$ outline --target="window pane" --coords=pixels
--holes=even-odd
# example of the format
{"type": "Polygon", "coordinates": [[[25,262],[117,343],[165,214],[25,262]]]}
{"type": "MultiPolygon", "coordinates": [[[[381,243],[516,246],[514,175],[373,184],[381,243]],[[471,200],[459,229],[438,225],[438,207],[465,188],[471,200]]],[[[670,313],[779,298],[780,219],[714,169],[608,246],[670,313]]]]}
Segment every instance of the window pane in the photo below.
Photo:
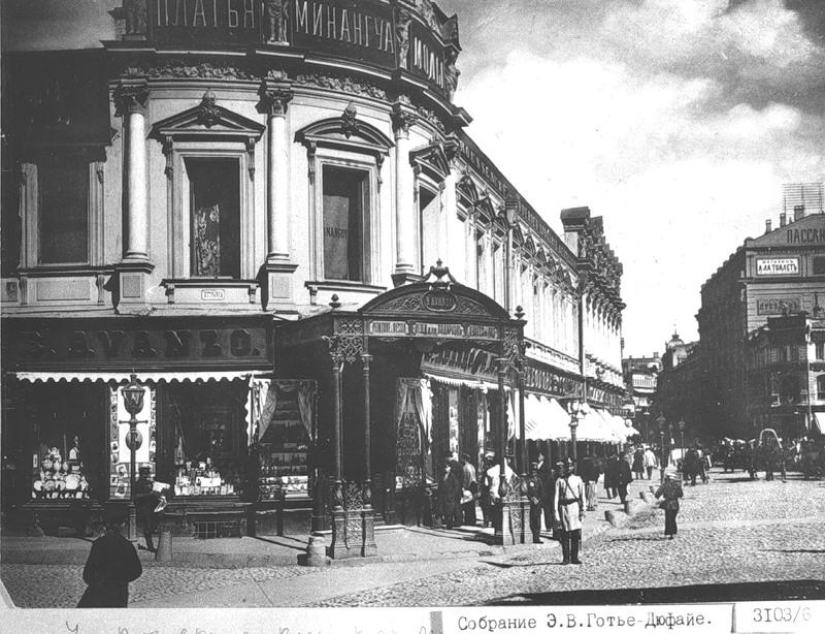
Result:
{"type": "Polygon", "coordinates": [[[421,261],[422,274],[426,274],[431,266],[435,265],[437,260],[442,254],[438,254],[438,234],[440,230],[439,217],[439,200],[436,194],[425,188],[418,188],[420,221],[419,229],[420,235],[421,261]]]}
{"type": "Polygon", "coordinates": [[[240,235],[239,168],[237,160],[229,159],[213,160],[189,160],[187,164],[191,185],[192,205],[192,273],[193,277],[240,277],[240,235]]]}
{"type": "Polygon", "coordinates": [[[71,165],[38,164],[38,186],[40,197],[39,212],[39,261],[45,264],[68,263],[88,263],[88,163],[71,165]]]}
{"type": "Polygon", "coordinates": [[[364,281],[364,234],[363,227],[366,214],[365,204],[367,195],[366,186],[367,173],[361,171],[325,166],[323,173],[323,217],[324,277],[330,279],[364,281]]]}

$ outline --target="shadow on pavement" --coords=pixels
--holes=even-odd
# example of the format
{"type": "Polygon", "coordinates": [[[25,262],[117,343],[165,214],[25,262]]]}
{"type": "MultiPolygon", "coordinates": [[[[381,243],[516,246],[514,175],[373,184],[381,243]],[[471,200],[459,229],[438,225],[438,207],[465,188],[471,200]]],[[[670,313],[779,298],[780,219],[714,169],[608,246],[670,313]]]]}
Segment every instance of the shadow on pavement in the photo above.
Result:
{"type": "Polygon", "coordinates": [[[636,589],[598,590],[587,590],[509,595],[484,604],[493,606],[514,604],[525,605],[574,605],[664,603],[691,603],[708,602],[715,603],[769,600],[825,600],[825,580],[799,580],[797,581],[763,582],[735,584],[716,584],[636,589]]]}

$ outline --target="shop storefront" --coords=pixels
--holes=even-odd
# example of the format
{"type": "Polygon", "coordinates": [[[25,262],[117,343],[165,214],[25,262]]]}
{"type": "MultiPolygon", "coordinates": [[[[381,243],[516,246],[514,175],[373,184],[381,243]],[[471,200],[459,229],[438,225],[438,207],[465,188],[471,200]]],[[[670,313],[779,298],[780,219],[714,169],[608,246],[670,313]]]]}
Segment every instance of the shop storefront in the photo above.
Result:
{"type": "Polygon", "coordinates": [[[136,429],[135,469],[148,466],[157,481],[170,484],[168,514],[178,532],[203,537],[246,534],[249,509],[258,499],[256,470],[250,468],[250,438],[255,432],[251,410],[254,381],[271,373],[269,318],[262,316],[220,320],[199,319],[198,328],[190,328],[185,321],[173,318],[121,320],[103,319],[93,321],[72,319],[4,323],[3,337],[8,344],[4,363],[5,419],[4,451],[14,479],[4,490],[4,507],[12,524],[21,529],[59,533],[71,530],[84,535],[97,528],[104,503],[128,503],[130,496],[131,449],[128,442],[129,424],[123,392],[133,373],[144,395],[136,429]]]}
{"type": "MultiPolygon", "coordinates": [[[[511,439],[518,421],[512,403],[518,398],[516,369],[520,359],[523,322],[512,318],[488,296],[454,282],[443,268],[431,274],[431,281],[406,285],[384,293],[357,310],[345,310],[333,304],[331,311],[301,321],[280,324],[275,334],[275,377],[318,379],[318,434],[307,439],[314,446],[309,485],[313,492],[313,531],[330,533],[330,552],[336,557],[367,555],[375,551],[374,528],[376,521],[391,524],[427,524],[427,497],[433,492],[436,472],[444,466],[446,452],[467,453],[477,462],[485,450],[508,453],[519,467],[523,467],[511,439]]],[[[513,521],[517,532],[504,538],[521,541],[521,524],[513,521]]]]}

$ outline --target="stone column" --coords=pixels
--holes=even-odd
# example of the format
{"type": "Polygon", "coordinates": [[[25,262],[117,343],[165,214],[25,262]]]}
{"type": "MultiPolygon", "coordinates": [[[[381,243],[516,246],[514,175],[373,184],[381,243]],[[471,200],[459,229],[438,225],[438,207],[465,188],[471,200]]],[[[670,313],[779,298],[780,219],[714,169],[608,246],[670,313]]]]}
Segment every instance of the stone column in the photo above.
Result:
{"type": "Polygon", "coordinates": [[[290,215],[289,202],[290,142],[287,123],[287,109],[293,95],[288,86],[265,79],[259,91],[260,99],[257,110],[267,115],[267,158],[266,173],[267,229],[266,286],[262,295],[263,306],[268,309],[271,303],[275,308],[290,306],[293,301],[293,284],[292,275],[297,267],[290,257],[290,215]]]}
{"type": "Polygon", "coordinates": [[[394,107],[393,122],[396,143],[395,152],[396,205],[396,262],[392,276],[395,286],[419,280],[419,264],[415,260],[417,240],[416,222],[418,210],[414,208],[415,197],[413,171],[409,161],[409,129],[413,120],[413,114],[405,110],[397,102],[394,107]]]}
{"type": "Polygon", "coordinates": [[[123,182],[127,235],[124,241],[123,258],[116,268],[116,282],[113,299],[115,305],[123,303],[144,304],[147,286],[147,277],[155,267],[150,261],[148,250],[148,196],[146,130],[145,116],[149,98],[148,84],[145,79],[128,80],[124,79],[115,90],[113,97],[117,115],[123,118],[123,131],[125,164],[123,182]]]}

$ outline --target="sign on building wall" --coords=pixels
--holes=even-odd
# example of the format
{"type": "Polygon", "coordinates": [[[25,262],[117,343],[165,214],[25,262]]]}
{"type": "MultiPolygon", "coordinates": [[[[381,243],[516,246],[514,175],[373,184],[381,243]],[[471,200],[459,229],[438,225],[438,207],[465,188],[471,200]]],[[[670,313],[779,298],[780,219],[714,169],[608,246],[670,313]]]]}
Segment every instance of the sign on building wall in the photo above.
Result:
{"type": "Polygon", "coordinates": [[[762,315],[778,315],[798,313],[801,311],[801,297],[797,296],[784,296],[782,297],[760,298],[756,300],[757,306],[757,314],[762,315]]]}
{"type": "MultiPolygon", "coordinates": [[[[150,0],[148,10],[147,20],[152,39],[159,43],[173,43],[194,42],[205,43],[253,43],[261,40],[261,2],[257,0],[150,0]]],[[[140,9],[134,9],[135,17],[130,19],[127,12],[127,25],[131,22],[131,29],[138,33],[140,29],[138,13],[140,9]]]]}
{"type": "Polygon", "coordinates": [[[757,268],[756,276],[770,276],[793,275],[799,275],[800,269],[798,257],[791,257],[787,258],[757,258],[756,262],[757,268]]]}

